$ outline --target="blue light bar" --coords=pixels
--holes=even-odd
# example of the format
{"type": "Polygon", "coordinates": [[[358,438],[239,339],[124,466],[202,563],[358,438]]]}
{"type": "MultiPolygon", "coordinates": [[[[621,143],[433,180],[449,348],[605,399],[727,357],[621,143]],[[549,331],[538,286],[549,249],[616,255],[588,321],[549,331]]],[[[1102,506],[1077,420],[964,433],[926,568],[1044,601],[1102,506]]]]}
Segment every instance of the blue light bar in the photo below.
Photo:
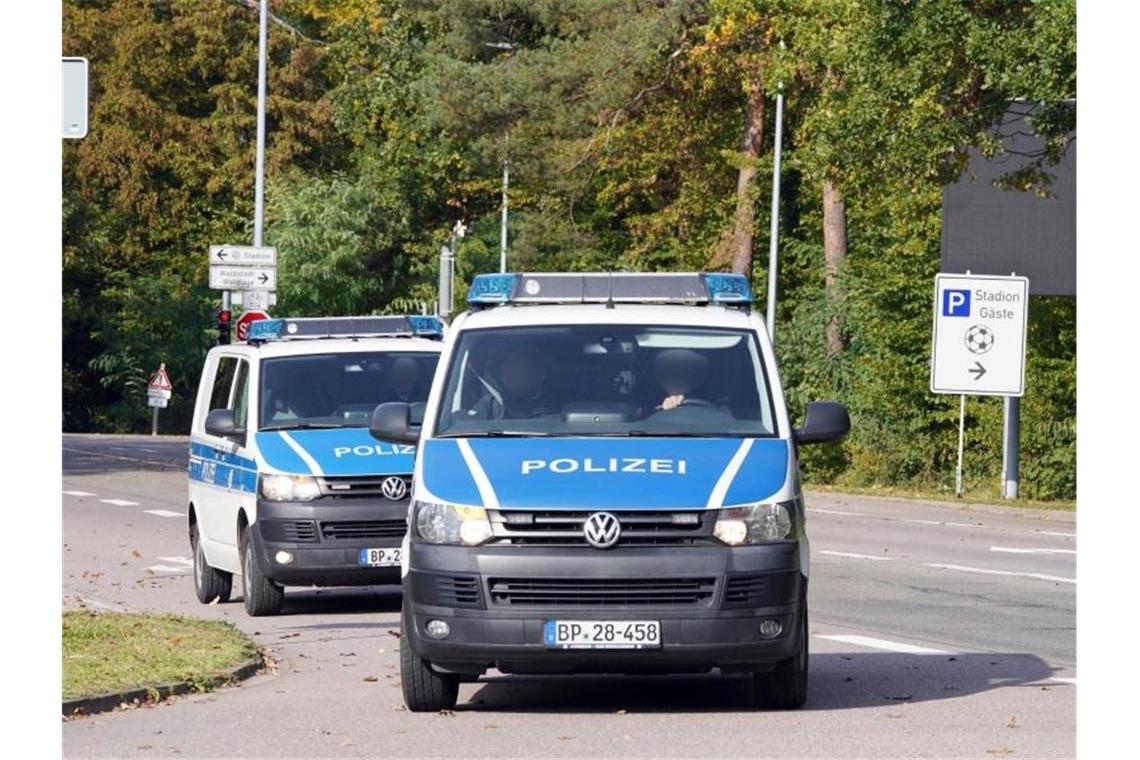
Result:
{"type": "Polygon", "coordinates": [[[280,319],[264,319],[251,322],[248,328],[246,338],[249,343],[257,343],[272,340],[276,340],[280,339],[284,328],[284,320],[280,319]]]}
{"type": "Polygon", "coordinates": [[[703,278],[711,302],[718,303],[750,304],[752,300],[752,295],[749,283],[746,277],[742,274],[704,273],[703,278]]]}
{"type": "Polygon", "coordinates": [[[467,300],[474,309],[505,304],[570,304],[603,303],[708,305],[713,304],[749,308],[753,300],[750,285],[745,275],[717,273],[676,273],[672,272],[638,273],[585,272],[581,273],[522,273],[477,275],[471,285],[467,300]]]}
{"type": "Polygon", "coordinates": [[[492,305],[506,303],[510,301],[515,289],[519,276],[515,274],[482,274],[476,276],[471,284],[468,295],[468,304],[492,305]]]}
{"type": "Polygon", "coordinates": [[[252,344],[273,341],[331,338],[412,337],[441,338],[443,334],[443,323],[434,316],[408,315],[403,316],[347,317],[265,319],[251,323],[247,335],[247,341],[252,344]]]}

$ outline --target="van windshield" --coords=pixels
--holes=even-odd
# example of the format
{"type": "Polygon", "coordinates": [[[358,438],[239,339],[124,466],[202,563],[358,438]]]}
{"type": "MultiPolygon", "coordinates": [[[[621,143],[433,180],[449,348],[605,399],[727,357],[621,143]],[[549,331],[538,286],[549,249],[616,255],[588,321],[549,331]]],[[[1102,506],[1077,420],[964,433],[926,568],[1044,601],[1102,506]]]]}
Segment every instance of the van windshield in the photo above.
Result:
{"type": "Polygon", "coordinates": [[[462,331],[452,355],[435,434],[441,437],[533,435],[692,436],[773,436],[777,434],[768,384],[756,338],[750,331],[691,327],[611,325],[571,325],[462,331]]]}
{"type": "Polygon", "coordinates": [[[368,426],[373,411],[378,404],[393,401],[408,402],[421,419],[438,358],[435,352],[351,352],[267,358],[261,362],[259,430],[368,426]]]}

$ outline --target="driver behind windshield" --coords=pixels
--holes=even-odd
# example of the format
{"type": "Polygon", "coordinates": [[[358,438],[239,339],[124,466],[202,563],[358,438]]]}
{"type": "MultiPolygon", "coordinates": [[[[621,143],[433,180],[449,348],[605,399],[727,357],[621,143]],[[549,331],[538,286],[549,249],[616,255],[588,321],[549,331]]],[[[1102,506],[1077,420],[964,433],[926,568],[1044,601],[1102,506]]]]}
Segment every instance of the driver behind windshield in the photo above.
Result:
{"type": "Polygon", "coordinates": [[[702,387],[708,373],[708,360],[702,355],[688,349],[669,349],[660,352],[655,358],[653,367],[655,379],[667,395],[655,409],[662,410],[673,410],[687,401],[694,401],[706,406],[712,405],[707,400],[693,394],[702,387]]]}
{"type": "Polygon", "coordinates": [[[398,357],[392,363],[390,373],[390,385],[393,401],[412,402],[421,401],[414,394],[419,373],[418,366],[415,359],[408,357],[398,357]]]}
{"type": "Polygon", "coordinates": [[[550,400],[544,386],[547,376],[547,365],[536,347],[523,344],[515,346],[502,361],[499,372],[501,400],[489,389],[469,412],[469,416],[484,419],[532,419],[547,415],[560,413],[560,407],[550,400]]]}

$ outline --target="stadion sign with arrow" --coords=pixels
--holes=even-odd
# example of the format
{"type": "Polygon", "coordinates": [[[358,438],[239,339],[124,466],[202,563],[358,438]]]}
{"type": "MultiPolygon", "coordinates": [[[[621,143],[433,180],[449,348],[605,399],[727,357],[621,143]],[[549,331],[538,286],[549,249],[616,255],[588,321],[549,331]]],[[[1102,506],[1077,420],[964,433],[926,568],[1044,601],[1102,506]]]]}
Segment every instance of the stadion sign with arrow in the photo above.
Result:
{"type": "Polygon", "coordinates": [[[1028,307],[1028,278],[1016,276],[958,275],[940,274],[935,277],[932,366],[930,386],[933,393],[972,395],[1022,396],[1024,392],[1026,331],[1028,307]]]}

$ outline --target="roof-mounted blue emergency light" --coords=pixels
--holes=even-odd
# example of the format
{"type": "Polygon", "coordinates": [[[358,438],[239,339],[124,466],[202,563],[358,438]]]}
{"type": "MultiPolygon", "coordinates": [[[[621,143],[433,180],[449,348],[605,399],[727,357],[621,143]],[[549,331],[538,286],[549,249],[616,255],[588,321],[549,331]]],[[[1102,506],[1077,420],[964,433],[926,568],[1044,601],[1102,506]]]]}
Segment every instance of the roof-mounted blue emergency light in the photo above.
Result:
{"type": "Polygon", "coordinates": [[[750,308],[752,295],[748,279],[742,274],[700,273],[513,273],[476,275],[468,292],[468,302],[474,309],[504,304],[638,303],[720,305],[750,308]]]}
{"type": "Polygon", "coordinates": [[[351,317],[272,319],[253,321],[248,328],[247,341],[252,344],[274,341],[329,338],[402,337],[423,337],[437,340],[443,336],[443,324],[436,316],[408,315],[404,316],[351,317]]]}

